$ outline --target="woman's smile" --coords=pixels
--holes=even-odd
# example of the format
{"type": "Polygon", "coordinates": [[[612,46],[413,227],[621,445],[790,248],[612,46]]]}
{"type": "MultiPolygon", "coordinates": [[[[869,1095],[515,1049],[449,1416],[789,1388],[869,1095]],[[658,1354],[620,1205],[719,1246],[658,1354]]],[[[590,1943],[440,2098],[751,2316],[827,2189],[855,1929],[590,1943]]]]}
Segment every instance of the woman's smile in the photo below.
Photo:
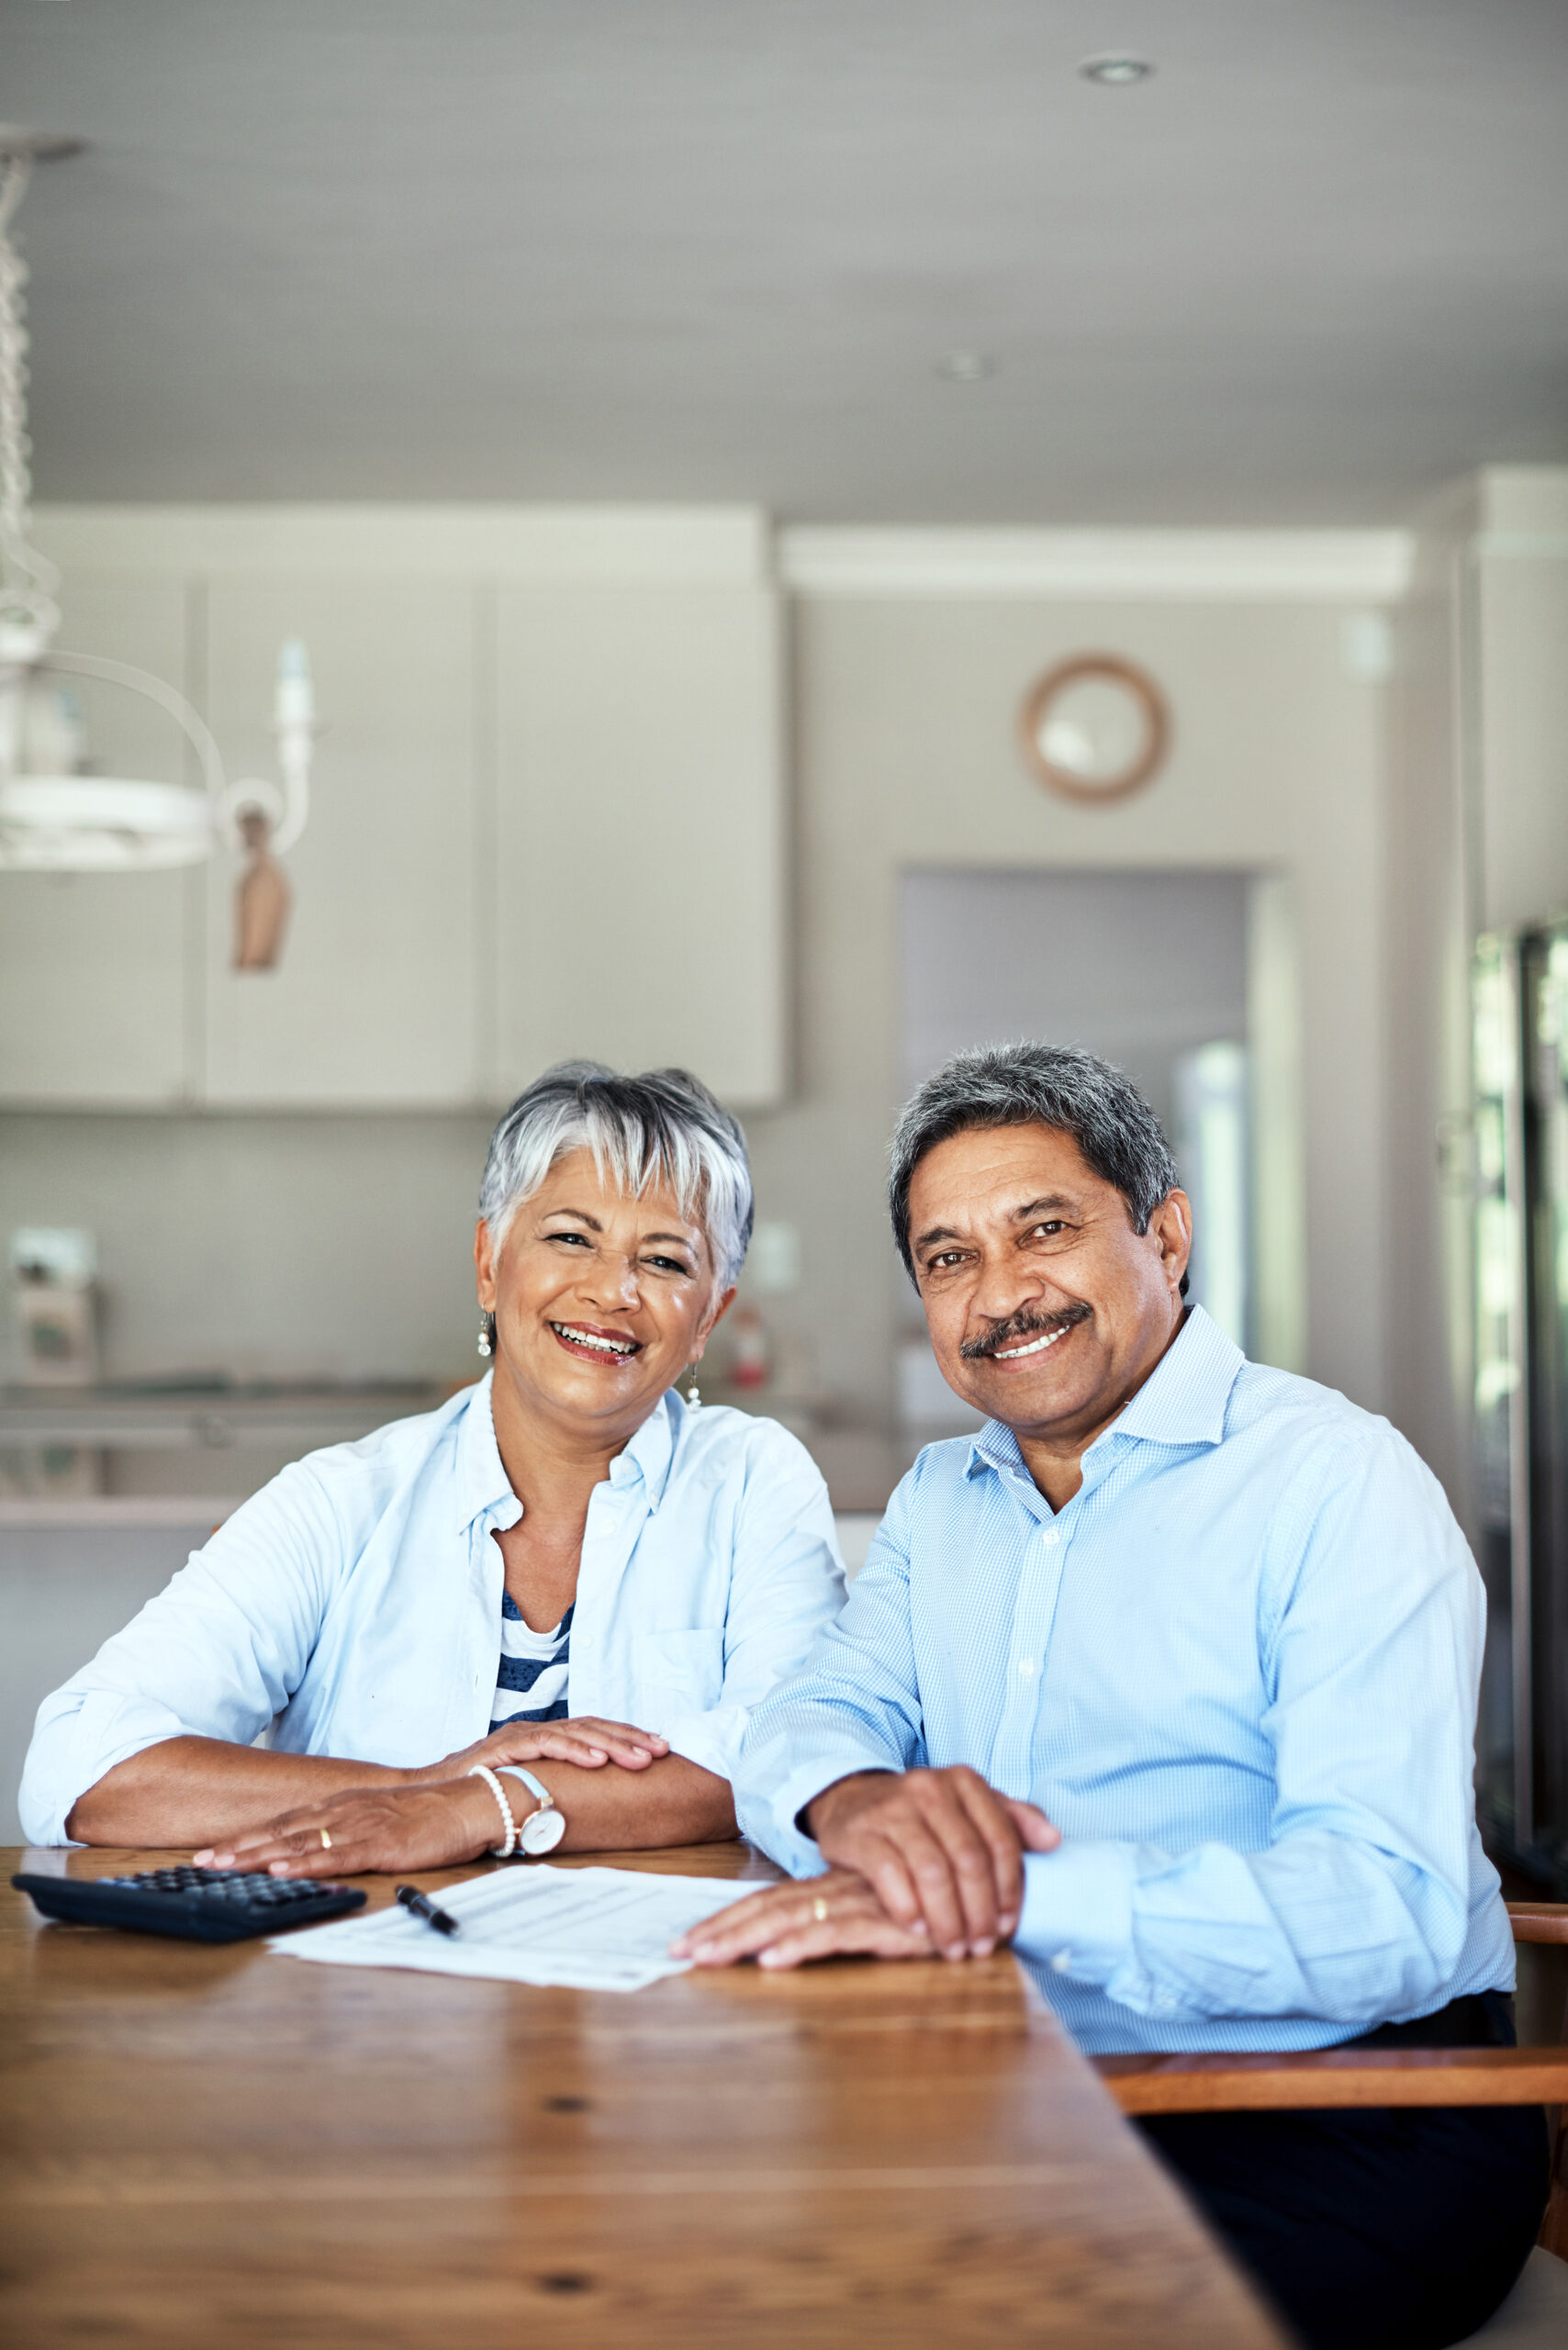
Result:
{"type": "Polygon", "coordinates": [[[627,1363],[642,1351],[642,1343],[625,1333],[583,1322],[566,1322],[551,1319],[548,1323],[553,1334],[565,1351],[579,1360],[602,1366],[627,1363]]]}

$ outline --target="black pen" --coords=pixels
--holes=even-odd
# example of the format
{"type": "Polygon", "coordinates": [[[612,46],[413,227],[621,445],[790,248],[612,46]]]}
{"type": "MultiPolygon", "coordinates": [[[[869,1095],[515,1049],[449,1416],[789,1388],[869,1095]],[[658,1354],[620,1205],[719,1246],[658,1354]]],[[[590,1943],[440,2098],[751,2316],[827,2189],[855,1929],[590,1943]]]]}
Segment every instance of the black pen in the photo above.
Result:
{"type": "Polygon", "coordinates": [[[434,1930],[447,1936],[456,1936],[460,1930],[458,1923],[451,1915],[440,1908],[417,1887],[410,1885],[400,1885],[396,1889],[396,1900],[421,1919],[434,1930]]]}

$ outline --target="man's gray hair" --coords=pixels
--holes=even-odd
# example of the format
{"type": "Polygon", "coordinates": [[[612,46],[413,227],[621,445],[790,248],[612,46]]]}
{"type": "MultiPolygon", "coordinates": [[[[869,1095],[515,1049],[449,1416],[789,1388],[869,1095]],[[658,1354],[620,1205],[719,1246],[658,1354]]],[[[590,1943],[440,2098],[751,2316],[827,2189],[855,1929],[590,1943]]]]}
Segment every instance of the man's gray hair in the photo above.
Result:
{"type": "Polygon", "coordinates": [[[909,1233],[909,1196],[915,1167],[931,1149],[960,1132],[1037,1123],[1071,1136],[1090,1169],[1122,1192],[1135,1231],[1147,1232],[1150,1216],[1179,1181],[1174,1158],[1152,1110],[1123,1070],[1086,1051],[1026,1041],[958,1053],[924,1081],[901,1113],[891,1144],[889,1196],[895,1237],[907,1271],[915,1278],[909,1233]]]}
{"type": "Polygon", "coordinates": [[[479,1209],[498,1251],[516,1209],[541,1189],[556,1161],[578,1147],[590,1150],[600,1177],[628,1197],[640,1196],[657,1181],[670,1185],[683,1216],[702,1225],[721,1288],[734,1283],[744,1261],[755,1215],[745,1138],[740,1125],[697,1078],[678,1068],[626,1076],[593,1061],[577,1060],[553,1066],[521,1093],[498,1124],[490,1141],[479,1197],[479,1209]]]}

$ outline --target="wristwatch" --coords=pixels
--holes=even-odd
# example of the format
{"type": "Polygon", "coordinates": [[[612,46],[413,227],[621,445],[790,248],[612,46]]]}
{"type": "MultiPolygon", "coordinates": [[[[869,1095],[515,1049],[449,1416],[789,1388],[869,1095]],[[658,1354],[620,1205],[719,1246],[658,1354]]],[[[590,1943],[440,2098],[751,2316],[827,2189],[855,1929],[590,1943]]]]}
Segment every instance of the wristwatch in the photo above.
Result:
{"type": "Polygon", "coordinates": [[[565,1835],[566,1823],[548,1788],[523,1766],[515,1763],[500,1766],[509,1775],[521,1779],[537,1800],[537,1808],[520,1823],[517,1831],[517,1848],[532,1857],[539,1857],[555,1849],[565,1835]]]}

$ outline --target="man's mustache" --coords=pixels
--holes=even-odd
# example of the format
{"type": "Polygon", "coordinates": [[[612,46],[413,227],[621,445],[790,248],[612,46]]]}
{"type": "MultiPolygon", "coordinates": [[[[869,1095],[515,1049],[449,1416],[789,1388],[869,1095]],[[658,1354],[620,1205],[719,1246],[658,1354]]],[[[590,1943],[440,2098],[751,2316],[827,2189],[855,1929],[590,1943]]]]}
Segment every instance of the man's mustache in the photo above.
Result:
{"type": "Polygon", "coordinates": [[[965,1342],[959,1348],[961,1359],[971,1361],[987,1359],[1025,1338],[1065,1331],[1090,1318],[1093,1309],[1086,1304],[1080,1303],[1058,1313],[1046,1315],[1024,1307],[997,1325],[982,1337],[965,1342]]]}

